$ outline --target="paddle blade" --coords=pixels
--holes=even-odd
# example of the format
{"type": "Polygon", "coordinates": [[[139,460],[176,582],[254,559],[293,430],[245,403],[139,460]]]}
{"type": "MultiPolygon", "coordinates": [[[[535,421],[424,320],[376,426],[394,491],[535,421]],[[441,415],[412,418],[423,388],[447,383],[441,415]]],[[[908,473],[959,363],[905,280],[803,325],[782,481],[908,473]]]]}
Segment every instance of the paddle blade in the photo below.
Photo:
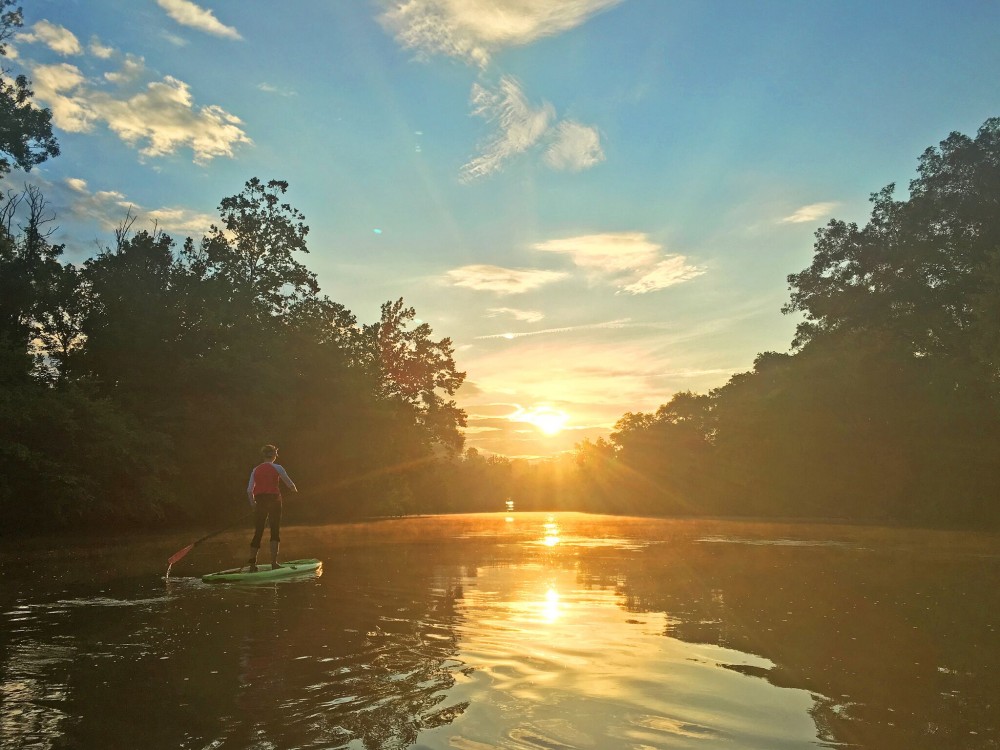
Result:
{"type": "Polygon", "coordinates": [[[168,566],[171,566],[188,554],[194,546],[194,544],[190,544],[177,552],[172,556],[168,560],[168,566]]]}

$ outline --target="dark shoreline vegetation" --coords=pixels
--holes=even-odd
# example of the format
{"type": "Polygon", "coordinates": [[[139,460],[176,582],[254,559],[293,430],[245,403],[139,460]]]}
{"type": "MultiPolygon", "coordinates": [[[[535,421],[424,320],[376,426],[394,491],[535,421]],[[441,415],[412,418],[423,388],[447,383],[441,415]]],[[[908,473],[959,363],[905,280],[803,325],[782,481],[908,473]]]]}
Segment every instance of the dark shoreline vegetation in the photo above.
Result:
{"type": "MultiPolygon", "coordinates": [[[[287,182],[253,180],[219,204],[219,222],[205,236],[178,241],[160,231],[134,231],[135,218],[129,211],[107,246],[79,266],[60,260],[67,247],[51,243],[55,218],[40,191],[32,186],[0,195],[0,498],[6,518],[0,533],[66,528],[118,529],[219,523],[247,512],[243,485],[261,443],[281,445],[293,477],[307,491],[295,499],[295,522],[312,523],[390,515],[496,511],[511,497],[519,510],[570,510],[633,515],[833,519],[906,525],[1000,527],[1000,118],[990,118],[973,137],[955,133],[921,155],[906,199],[897,199],[894,184],[872,195],[871,217],[864,227],[834,219],[817,231],[812,265],[788,278],[791,294],[785,312],[803,315],[789,353],[760,353],[753,368],[707,394],[679,393],[653,413],[626,413],[607,440],[583,441],[572,454],[533,463],[464,450],[465,415],[453,399],[464,380],[448,338],[437,339],[402,298],[384,303],[378,322],[361,325],[353,313],[322,294],[315,274],[300,260],[307,252],[305,216],[284,200],[287,182]]],[[[0,179],[59,155],[48,110],[34,107],[28,80],[0,80],[0,179]]],[[[9,0],[0,0],[0,50],[22,19],[9,0]]]]}

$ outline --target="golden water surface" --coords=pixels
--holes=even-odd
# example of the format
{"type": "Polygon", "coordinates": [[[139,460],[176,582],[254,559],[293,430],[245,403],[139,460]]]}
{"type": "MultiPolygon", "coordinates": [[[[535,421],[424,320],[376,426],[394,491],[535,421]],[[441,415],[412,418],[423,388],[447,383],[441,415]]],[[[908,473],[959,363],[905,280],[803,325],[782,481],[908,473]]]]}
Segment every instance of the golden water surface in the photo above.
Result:
{"type": "Polygon", "coordinates": [[[1000,605],[1000,536],[985,534],[823,526],[511,513],[410,519],[282,530],[284,558],[322,558],[322,574],[258,584],[204,584],[199,575],[238,564],[250,535],[241,530],[196,547],[165,579],[166,558],[192,540],[186,535],[85,541],[42,539],[6,545],[0,555],[0,748],[351,748],[559,749],[564,748],[971,748],[1000,748],[1000,605]]]}

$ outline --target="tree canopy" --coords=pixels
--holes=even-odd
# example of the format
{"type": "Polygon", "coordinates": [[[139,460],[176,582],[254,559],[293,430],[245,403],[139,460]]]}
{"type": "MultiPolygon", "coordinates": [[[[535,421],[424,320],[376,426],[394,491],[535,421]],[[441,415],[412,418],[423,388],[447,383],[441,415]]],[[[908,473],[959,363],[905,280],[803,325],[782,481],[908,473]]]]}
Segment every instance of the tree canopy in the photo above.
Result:
{"type": "Polygon", "coordinates": [[[611,437],[617,462],[635,469],[661,508],[731,514],[888,520],[936,524],[1000,523],[1000,477],[995,469],[1000,442],[997,381],[1000,350],[1000,118],[990,118],[973,138],[955,133],[922,154],[907,198],[898,198],[893,184],[873,194],[871,216],[865,227],[835,219],[817,231],[812,265],[788,278],[791,294],[784,312],[803,315],[789,354],[761,353],[750,372],[737,374],[705,397],[680,394],[653,414],[625,414],[611,437]]]}
{"type": "Polygon", "coordinates": [[[428,323],[414,324],[416,312],[401,299],[384,304],[379,322],[361,326],[350,311],[322,295],[315,277],[295,256],[307,252],[305,217],[282,199],[288,183],[253,179],[237,194],[220,202],[221,224],[199,240],[189,238],[179,246],[165,232],[132,231],[134,217],[126,214],[113,242],[78,267],[59,262],[63,247],[51,245],[44,228],[49,216],[38,191],[8,197],[0,234],[0,283],[5,294],[0,309],[3,390],[0,425],[0,496],[28,526],[66,523],[223,517],[240,499],[243,476],[260,443],[278,443],[307,468],[296,472],[305,486],[322,488],[322,498],[311,511],[316,517],[402,511],[412,506],[413,468],[462,451],[464,415],[452,399],[465,377],[455,366],[451,341],[435,338],[428,323]],[[40,503],[15,503],[23,493],[42,497],[40,503]],[[349,491],[355,502],[341,508],[339,501],[349,491]],[[27,206],[26,220],[12,218],[27,206]]]}
{"type": "MultiPolygon", "coordinates": [[[[37,108],[32,102],[33,92],[30,87],[30,81],[23,75],[11,78],[6,67],[0,67],[0,180],[14,167],[27,171],[46,160],[59,154],[58,143],[52,132],[52,112],[46,108],[37,108]]],[[[14,6],[14,0],[0,0],[0,57],[8,56],[6,42],[23,23],[22,8],[14,6]]]]}

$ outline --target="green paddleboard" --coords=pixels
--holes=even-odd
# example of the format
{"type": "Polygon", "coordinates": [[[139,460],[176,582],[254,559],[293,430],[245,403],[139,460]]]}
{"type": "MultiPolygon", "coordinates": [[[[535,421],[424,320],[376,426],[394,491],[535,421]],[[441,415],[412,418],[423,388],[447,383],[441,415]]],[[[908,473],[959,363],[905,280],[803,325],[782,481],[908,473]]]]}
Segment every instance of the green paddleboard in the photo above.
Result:
{"type": "Polygon", "coordinates": [[[301,559],[281,563],[279,567],[272,569],[271,564],[259,564],[257,573],[248,572],[247,567],[232,569],[203,575],[202,580],[206,582],[262,581],[283,578],[313,572],[320,572],[322,568],[322,562],[317,559],[301,559]]]}

